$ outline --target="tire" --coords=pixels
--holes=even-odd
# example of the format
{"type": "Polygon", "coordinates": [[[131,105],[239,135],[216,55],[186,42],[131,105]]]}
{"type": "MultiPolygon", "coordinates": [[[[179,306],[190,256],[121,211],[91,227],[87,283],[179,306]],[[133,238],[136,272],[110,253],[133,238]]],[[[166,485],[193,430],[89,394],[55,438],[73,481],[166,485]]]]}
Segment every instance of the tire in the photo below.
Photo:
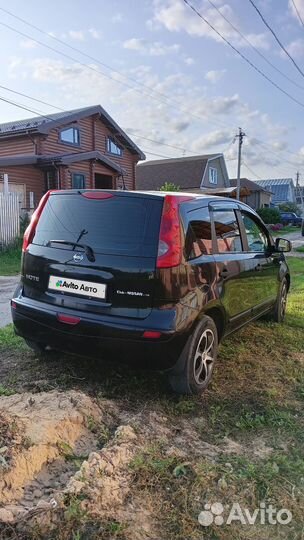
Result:
{"type": "Polygon", "coordinates": [[[169,374],[169,381],[172,388],[176,393],[183,394],[200,394],[206,389],[211,379],[215,362],[216,362],[218,347],[218,338],[217,329],[213,319],[208,316],[204,316],[198,324],[189,338],[178,360],[176,365],[169,374]]]}
{"type": "Polygon", "coordinates": [[[286,278],[283,278],[283,279],[280,285],[280,288],[275,305],[272,312],[270,316],[271,320],[272,320],[279,323],[283,322],[285,317],[286,311],[287,298],[288,290],[288,284],[286,278]]]}
{"type": "Polygon", "coordinates": [[[47,354],[48,352],[46,345],[30,340],[25,339],[25,341],[29,348],[30,348],[39,356],[43,356],[47,354]]]}

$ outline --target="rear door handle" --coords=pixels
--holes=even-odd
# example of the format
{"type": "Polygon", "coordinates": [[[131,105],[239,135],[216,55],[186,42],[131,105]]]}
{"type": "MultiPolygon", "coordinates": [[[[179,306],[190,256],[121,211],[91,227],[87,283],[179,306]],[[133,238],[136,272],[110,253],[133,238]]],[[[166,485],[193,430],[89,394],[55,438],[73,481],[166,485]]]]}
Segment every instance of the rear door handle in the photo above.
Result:
{"type": "Polygon", "coordinates": [[[228,268],[225,267],[220,271],[219,276],[220,278],[225,279],[229,276],[229,273],[228,268]]]}

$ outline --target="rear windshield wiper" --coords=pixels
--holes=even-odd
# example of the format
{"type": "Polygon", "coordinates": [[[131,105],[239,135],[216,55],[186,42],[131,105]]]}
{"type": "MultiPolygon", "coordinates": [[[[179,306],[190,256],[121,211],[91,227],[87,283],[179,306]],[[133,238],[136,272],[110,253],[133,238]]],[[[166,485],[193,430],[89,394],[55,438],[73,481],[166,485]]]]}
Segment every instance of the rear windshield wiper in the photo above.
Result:
{"type": "Polygon", "coordinates": [[[89,246],[85,244],[80,243],[76,243],[72,241],[60,240],[49,240],[46,245],[48,246],[54,243],[73,246],[73,248],[78,247],[82,248],[85,252],[87,257],[90,262],[94,262],[95,260],[93,249],[89,246]]]}

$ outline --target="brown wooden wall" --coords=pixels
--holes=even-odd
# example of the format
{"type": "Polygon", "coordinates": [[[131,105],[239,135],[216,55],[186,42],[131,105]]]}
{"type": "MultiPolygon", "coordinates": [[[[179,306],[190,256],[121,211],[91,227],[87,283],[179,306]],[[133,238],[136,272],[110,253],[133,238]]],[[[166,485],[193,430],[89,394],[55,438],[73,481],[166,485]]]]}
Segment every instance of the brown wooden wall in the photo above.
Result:
{"type": "Polygon", "coordinates": [[[108,136],[113,136],[111,131],[99,120],[101,119],[95,119],[95,138],[95,150],[97,150],[108,156],[111,160],[125,170],[126,174],[124,178],[126,187],[129,189],[135,189],[135,165],[139,158],[135,155],[130,152],[125,146],[123,150],[123,154],[121,157],[112,155],[113,154],[107,154],[106,149],[106,140],[108,136]]]}
{"type": "Polygon", "coordinates": [[[84,174],[86,178],[86,188],[90,189],[95,187],[94,181],[94,177],[95,173],[104,174],[112,176],[113,182],[113,187],[115,190],[116,184],[116,173],[105,166],[97,162],[89,161],[83,161],[72,164],[64,170],[62,178],[64,179],[62,183],[62,188],[68,189],[72,187],[72,174],[77,173],[84,174]]]}
{"type": "Polygon", "coordinates": [[[28,165],[23,166],[9,167],[5,167],[5,171],[8,175],[10,181],[14,183],[21,184],[26,184],[26,206],[29,210],[29,193],[34,191],[34,202],[36,207],[41,197],[45,191],[44,173],[36,167],[28,165]]]}
{"type": "Polygon", "coordinates": [[[24,137],[19,137],[4,139],[0,139],[0,157],[7,156],[28,154],[35,154],[35,146],[33,141],[28,136],[24,137]]]}
{"type": "Polygon", "coordinates": [[[92,117],[87,117],[71,124],[70,124],[51,130],[48,135],[42,138],[40,148],[40,153],[45,155],[66,154],[70,154],[80,152],[87,152],[93,150],[92,120],[92,117]],[[60,141],[60,131],[63,129],[69,127],[78,127],[80,130],[80,146],[76,146],[60,141]]]}

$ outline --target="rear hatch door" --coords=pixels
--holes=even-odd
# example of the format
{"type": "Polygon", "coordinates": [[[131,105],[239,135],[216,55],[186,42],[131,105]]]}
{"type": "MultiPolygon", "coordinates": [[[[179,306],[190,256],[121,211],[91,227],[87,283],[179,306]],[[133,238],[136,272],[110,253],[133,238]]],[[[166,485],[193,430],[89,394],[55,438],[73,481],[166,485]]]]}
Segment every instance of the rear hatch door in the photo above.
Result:
{"type": "Polygon", "coordinates": [[[32,242],[24,254],[22,270],[25,296],[50,304],[86,312],[133,318],[146,318],[152,310],[156,276],[155,272],[160,224],[163,202],[162,197],[131,192],[77,191],[52,192],[40,216],[32,242]]]}

